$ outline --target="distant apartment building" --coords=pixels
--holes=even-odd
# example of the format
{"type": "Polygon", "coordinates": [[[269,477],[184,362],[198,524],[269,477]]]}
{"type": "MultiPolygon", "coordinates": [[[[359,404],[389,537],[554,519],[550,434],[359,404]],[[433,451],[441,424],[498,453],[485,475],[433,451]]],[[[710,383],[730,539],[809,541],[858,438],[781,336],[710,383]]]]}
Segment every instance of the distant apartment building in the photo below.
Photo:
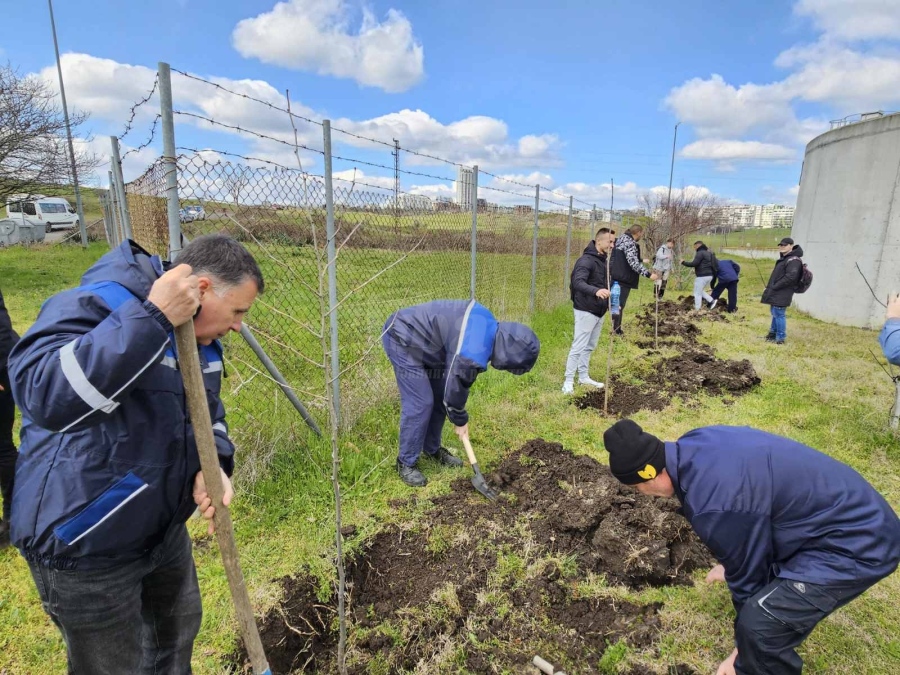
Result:
{"type": "Polygon", "coordinates": [[[794,206],[772,204],[764,205],[752,205],[744,204],[727,206],[721,208],[720,224],[724,227],[728,227],[732,229],[761,228],[790,228],[793,222],[794,206]]]}
{"type": "Polygon", "coordinates": [[[397,200],[397,207],[402,210],[407,211],[430,211],[434,210],[434,204],[430,198],[424,195],[400,194],[397,200]]]}
{"type": "Polygon", "coordinates": [[[456,184],[456,202],[462,210],[471,209],[473,202],[476,199],[474,181],[474,171],[467,167],[459,166],[456,184]]]}

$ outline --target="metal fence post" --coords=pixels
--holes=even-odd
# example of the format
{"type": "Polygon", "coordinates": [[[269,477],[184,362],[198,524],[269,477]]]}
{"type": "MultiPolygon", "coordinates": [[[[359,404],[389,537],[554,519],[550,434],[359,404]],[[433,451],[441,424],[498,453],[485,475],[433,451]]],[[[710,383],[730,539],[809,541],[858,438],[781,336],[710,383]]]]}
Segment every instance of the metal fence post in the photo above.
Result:
{"type": "Polygon", "coordinates": [[[571,249],[572,234],[573,214],[573,196],[570,196],[569,203],[567,226],[566,249],[563,290],[568,290],[571,249]]]}
{"type": "Polygon", "coordinates": [[[110,199],[110,211],[115,241],[117,247],[122,241],[122,234],[119,223],[120,214],[118,209],[119,199],[114,174],[112,170],[108,171],[109,188],[108,192],[110,199]]]}
{"type": "Polygon", "coordinates": [[[534,224],[533,235],[532,267],[529,312],[533,315],[535,308],[536,285],[537,265],[538,237],[539,220],[540,198],[540,186],[538,183],[535,188],[534,224]]]}
{"type": "Polygon", "coordinates": [[[175,261],[182,248],[178,188],[177,163],[175,145],[173,104],[171,81],[171,73],[169,64],[162,62],[158,62],[158,73],[163,145],[163,163],[165,172],[169,241],[169,261],[175,261]]]}
{"type": "Polygon", "coordinates": [[[477,164],[473,168],[473,184],[471,238],[470,249],[471,249],[470,276],[470,299],[474,301],[476,294],[476,275],[477,253],[477,223],[478,201],[478,176],[479,172],[477,164]]]}
{"type": "Polygon", "coordinates": [[[121,220],[126,238],[133,239],[133,235],[130,217],[125,190],[122,163],[120,158],[119,139],[115,136],[111,136],[112,160],[112,169],[115,174],[121,220]]]}
{"type": "Polygon", "coordinates": [[[330,120],[323,120],[324,154],[324,173],[326,208],[326,243],[329,316],[331,340],[331,368],[334,408],[337,426],[340,423],[339,347],[338,334],[336,263],[334,209],[332,177],[332,157],[330,120]]]}

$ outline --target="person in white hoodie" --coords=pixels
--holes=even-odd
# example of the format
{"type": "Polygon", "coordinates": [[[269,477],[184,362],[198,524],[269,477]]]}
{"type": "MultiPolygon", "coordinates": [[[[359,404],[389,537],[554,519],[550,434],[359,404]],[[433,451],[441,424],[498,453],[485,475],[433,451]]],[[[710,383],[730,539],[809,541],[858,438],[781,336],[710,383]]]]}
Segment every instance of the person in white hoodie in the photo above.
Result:
{"type": "Polygon", "coordinates": [[[656,297],[662,299],[666,290],[667,282],[673,268],[674,260],[674,239],[670,238],[657,250],[653,266],[653,270],[657,272],[658,277],[655,283],[655,289],[656,297]]]}

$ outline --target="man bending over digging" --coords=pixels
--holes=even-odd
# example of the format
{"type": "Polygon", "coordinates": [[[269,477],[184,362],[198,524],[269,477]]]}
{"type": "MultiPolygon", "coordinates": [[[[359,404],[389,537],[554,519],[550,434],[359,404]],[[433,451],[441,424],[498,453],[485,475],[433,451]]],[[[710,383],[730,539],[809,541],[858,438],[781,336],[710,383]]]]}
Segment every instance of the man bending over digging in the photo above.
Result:
{"type": "Polygon", "coordinates": [[[692,430],[676,441],[664,443],[630,420],[620,420],[604,433],[604,444],[610,455],[610,470],[623,484],[633,485],[644,495],[679,499],[682,514],[719,561],[706,580],[727,582],[737,616],[734,624],[735,650],[720,666],[716,675],[795,675],[801,673],[803,662],[795,651],[820,621],[895,571],[900,560],[900,520],[881,495],[854,470],[832,458],[792,440],[747,427],[713,426],[692,430]]]}
{"type": "Polygon", "coordinates": [[[488,309],[473,300],[439,300],[399,310],[387,319],[382,338],[383,346],[395,372],[401,400],[399,451],[397,469],[402,481],[413,487],[424,487],[428,481],[415,465],[423,449],[429,457],[446,466],[462,466],[463,462],[440,445],[445,416],[455,425],[455,432],[460,438],[468,437],[468,414],[465,409],[469,391],[479,373],[486,371],[489,362],[495,368],[519,375],[530,371],[536,362],[540,348],[539,340],[530,328],[520,323],[497,321],[488,309]]]}

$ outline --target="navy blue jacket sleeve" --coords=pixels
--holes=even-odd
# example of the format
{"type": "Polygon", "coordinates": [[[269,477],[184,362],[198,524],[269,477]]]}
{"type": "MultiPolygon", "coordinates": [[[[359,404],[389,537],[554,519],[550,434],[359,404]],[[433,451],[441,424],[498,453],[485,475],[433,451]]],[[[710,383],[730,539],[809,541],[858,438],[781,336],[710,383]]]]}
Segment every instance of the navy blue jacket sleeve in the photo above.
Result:
{"type": "Polygon", "coordinates": [[[447,373],[444,394],[444,406],[448,419],[456,426],[462,426],[468,423],[469,416],[465,409],[470,388],[483,368],[465,356],[457,355],[452,361],[447,373]]]}
{"type": "Polygon", "coordinates": [[[726,581],[731,592],[735,610],[739,613],[745,602],[769,582],[768,576],[773,560],[773,547],[771,535],[771,520],[767,516],[753,513],[724,511],[712,511],[695,515],[691,520],[691,525],[704,543],[708,546],[725,570],[726,581]]]}
{"type": "Polygon", "coordinates": [[[31,420],[45,429],[57,431],[88,427],[99,423],[119,405],[118,400],[129,392],[143,372],[162,357],[168,344],[167,328],[156,315],[155,308],[133,297],[113,311],[96,295],[77,289],[57,294],[44,304],[35,323],[12,351],[9,361],[10,378],[15,402],[31,420]]]}
{"type": "Polygon", "coordinates": [[[219,396],[214,396],[215,400],[210,402],[210,406],[213,425],[214,437],[218,454],[220,465],[227,475],[231,477],[234,470],[234,452],[235,448],[229,436],[225,408],[219,396]]]}
{"type": "Polygon", "coordinates": [[[885,323],[879,337],[879,341],[881,345],[884,355],[891,364],[900,365],[900,319],[888,319],[885,323]]]}

